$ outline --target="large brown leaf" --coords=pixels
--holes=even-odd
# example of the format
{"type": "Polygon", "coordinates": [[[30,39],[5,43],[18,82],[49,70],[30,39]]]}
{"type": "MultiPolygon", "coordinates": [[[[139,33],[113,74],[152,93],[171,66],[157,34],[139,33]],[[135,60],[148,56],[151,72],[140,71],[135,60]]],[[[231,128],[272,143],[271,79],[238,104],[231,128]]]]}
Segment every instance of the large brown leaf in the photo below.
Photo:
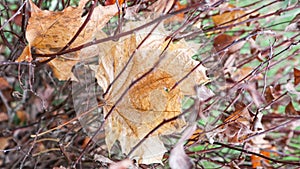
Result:
{"type": "MultiPolygon", "coordinates": [[[[81,0],[78,7],[68,7],[62,11],[55,11],[41,10],[30,0],[31,14],[26,31],[26,37],[28,42],[28,46],[24,50],[21,56],[16,61],[26,61],[30,62],[32,59],[31,53],[42,54],[51,54],[56,53],[63,49],[74,36],[87,17],[81,17],[84,7],[88,0],[81,0]]],[[[117,11],[117,7],[114,5],[103,7],[100,5],[95,8],[89,21],[76,39],[70,46],[70,48],[78,46],[92,40],[95,35],[110,19],[117,11]]],[[[71,76],[71,69],[79,61],[79,51],[75,52],[69,53],[52,60],[49,64],[53,70],[54,76],[61,80],[68,80],[71,76]]],[[[44,60],[46,58],[39,58],[40,60],[44,60]]]]}
{"type": "MultiPolygon", "coordinates": [[[[117,42],[109,42],[99,45],[99,66],[96,70],[96,77],[99,85],[107,92],[109,86],[115,79],[115,82],[105,96],[105,104],[103,107],[105,116],[113,107],[114,109],[108,118],[105,124],[106,143],[110,150],[116,140],[119,140],[123,152],[127,154],[135,145],[153,129],[166,119],[174,117],[181,113],[181,101],[184,95],[190,95],[195,94],[194,86],[207,81],[205,73],[205,68],[202,66],[197,67],[187,78],[174,89],[170,90],[174,85],[194,68],[199,63],[191,58],[195,53],[184,40],[174,43],[171,42],[164,54],[160,55],[163,50],[168,45],[165,41],[166,35],[163,26],[159,26],[137,51],[137,46],[145,37],[150,30],[150,26],[147,30],[139,31],[132,35],[122,38],[117,42]],[[136,49],[136,53],[119,78],[115,78],[120,73],[132,54],[136,49]],[[153,68],[156,62],[162,59],[158,66],[151,72],[145,76],[142,74],[153,68]],[[129,87],[135,79],[139,78],[144,76],[143,78],[136,83],[129,89],[129,87]],[[126,94],[117,105],[116,103],[124,91],[126,94]],[[126,93],[127,88],[130,90],[126,93]]],[[[185,121],[179,118],[175,121],[166,124],[161,127],[153,134],[131,154],[131,158],[135,157],[139,163],[149,164],[152,163],[160,163],[163,156],[166,150],[163,144],[159,139],[159,135],[164,135],[179,131],[184,127],[185,121]]],[[[126,29],[133,29],[133,24],[129,24],[126,29]]],[[[134,25],[140,25],[143,23],[135,23],[134,25]]]]}

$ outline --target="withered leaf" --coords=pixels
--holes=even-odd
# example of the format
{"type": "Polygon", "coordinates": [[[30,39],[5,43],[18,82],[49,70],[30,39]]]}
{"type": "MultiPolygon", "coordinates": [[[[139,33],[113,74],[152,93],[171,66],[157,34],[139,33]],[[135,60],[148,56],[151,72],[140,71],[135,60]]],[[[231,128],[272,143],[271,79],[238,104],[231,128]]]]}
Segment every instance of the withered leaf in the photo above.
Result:
{"type": "Polygon", "coordinates": [[[173,4],[176,2],[173,0],[159,0],[155,2],[149,7],[149,10],[154,11],[152,12],[157,15],[164,14],[165,14],[170,11],[173,6],[173,4]]]}
{"type": "MultiPolygon", "coordinates": [[[[106,0],[105,3],[105,5],[112,5],[116,3],[116,0],[106,0]]],[[[119,4],[120,5],[124,3],[124,0],[119,0],[117,1],[119,4]]]]}
{"type": "Polygon", "coordinates": [[[273,90],[274,90],[272,86],[268,86],[266,89],[265,94],[264,92],[264,97],[267,102],[268,103],[269,103],[275,99],[275,98],[273,94],[273,90]]]}
{"type": "MultiPolygon", "coordinates": [[[[197,67],[185,80],[172,90],[170,90],[174,85],[195,67],[199,63],[190,58],[195,53],[184,40],[174,43],[171,42],[166,51],[161,55],[168,42],[165,42],[166,34],[161,24],[144,42],[142,46],[136,51],[138,45],[146,36],[150,31],[152,27],[139,31],[132,35],[122,38],[117,42],[110,42],[99,45],[99,67],[95,70],[98,84],[108,93],[104,98],[106,103],[103,107],[105,116],[113,107],[114,109],[108,118],[105,124],[106,143],[110,150],[116,140],[119,140],[123,152],[127,154],[144,136],[166,119],[179,115],[181,112],[181,100],[184,95],[190,95],[195,94],[194,85],[208,81],[205,72],[205,68],[202,66],[197,67]],[[124,71],[122,70],[128,61],[133,51],[136,52],[124,71]],[[115,104],[121,96],[128,88],[129,90],[117,105],[115,104]],[[143,74],[152,69],[159,60],[160,62],[153,71],[146,75],[143,74]],[[134,84],[131,83],[142,76],[143,78],[134,84]],[[115,82],[109,90],[108,87],[114,80],[115,82]],[[115,79],[121,71],[123,71],[119,78],[115,79]]],[[[152,163],[160,163],[163,156],[166,150],[163,144],[159,139],[159,135],[169,134],[182,129],[185,124],[184,120],[179,118],[175,121],[165,124],[157,130],[136,149],[131,156],[131,158],[136,158],[139,163],[149,164],[152,163]]],[[[134,26],[144,24],[145,21],[128,25],[124,30],[130,29],[134,26]]]]}
{"type": "Polygon", "coordinates": [[[300,113],[300,112],[295,109],[293,104],[291,100],[286,107],[285,109],[285,113],[289,115],[299,115],[300,113]]]}
{"type": "MultiPolygon", "coordinates": [[[[61,11],[55,11],[41,10],[30,0],[31,14],[26,31],[26,38],[28,42],[28,46],[24,50],[20,57],[16,61],[26,61],[30,62],[32,60],[31,51],[33,48],[36,54],[51,54],[59,52],[62,48],[66,46],[74,36],[85,20],[87,16],[81,18],[84,6],[89,0],[81,0],[78,7],[68,7],[61,11]]],[[[75,40],[70,46],[70,48],[78,46],[92,40],[95,33],[104,26],[117,11],[117,7],[114,5],[103,7],[100,5],[95,8],[91,17],[88,23],[75,40]]],[[[61,80],[68,80],[71,76],[71,69],[79,60],[79,51],[66,54],[51,61],[49,64],[53,70],[54,76],[61,80]]],[[[40,60],[44,60],[47,58],[37,58],[40,60]]],[[[83,58],[88,56],[80,56],[83,58]]]]}
{"type": "Polygon", "coordinates": [[[294,85],[297,86],[300,82],[300,70],[299,70],[295,68],[294,69],[294,85]]]}
{"type": "Polygon", "coordinates": [[[239,143],[243,142],[244,139],[246,139],[247,135],[251,133],[250,126],[252,119],[248,110],[245,104],[241,102],[239,102],[235,104],[235,112],[233,113],[228,117],[224,120],[224,125],[221,127],[225,129],[221,133],[225,139],[232,143],[239,143]]]}
{"type": "Polygon", "coordinates": [[[237,39],[239,38],[235,36],[231,36],[226,34],[220,34],[214,38],[214,42],[213,45],[217,52],[219,52],[223,50],[228,50],[229,53],[233,53],[239,50],[245,43],[245,41],[240,42],[236,43],[235,42],[236,38],[237,39]]]}
{"type": "Polygon", "coordinates": [[[175,146],[171,151],[169,161],[170,167],[173,169],[191,169],[193,166],[193,164],[189,156],[185,153],[184,148],[185,141],[192,136],[196,129],[196,124],[193,124],[186,129],[179,140],[175,146]]]}
{"type": "Polygon", "coordinates": [[[8,82],[4,77],[0,77],[0,90],[11,89],[12,88],[8,82]]]}
{"type": "Polygon", "coordinates": [[[230,4],[228,4],[222,8],[224,9],[222,10],[227,11],[218,15],[212,16],[212,19],[215,25],[229,25],[243,21],[247,19],[246,17],[239,18],[246,13],[244,10],[239,10],[241,9],[235,10],[231,10],[235,8],[235,6],[230,4]],[[228,22],[230,23],[227,23],[228,22]]]}

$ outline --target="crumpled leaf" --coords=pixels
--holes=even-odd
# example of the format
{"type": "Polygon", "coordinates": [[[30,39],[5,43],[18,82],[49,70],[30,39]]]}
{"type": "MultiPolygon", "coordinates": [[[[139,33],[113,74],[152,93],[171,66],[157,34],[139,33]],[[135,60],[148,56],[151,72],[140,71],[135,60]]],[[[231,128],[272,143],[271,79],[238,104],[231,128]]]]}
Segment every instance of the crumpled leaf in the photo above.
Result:
{"type": "Polygon", "coordinates": [[[220,25],[229,25],[241,22],[247,19],[246,17],[239,18],[246,13],[245,11],[240,9],[236,10],[231,10],[237,7],[231,4],[227,4],[223,6],[222,5],[221,9],[223,13],[221,13],[218,15],[212,16],[212,19],[215,25],[219,26],[220,25]],[[231,21],[233,22],[230,22],[231,21]],[[230,23],[227,23],[228,22],[230,23]]]}
{"type": "Polygon", "coordinates": [[[162,14],[165,14],[169,12],[173,6],[173,4],[176,2],[173,0],[159,0],[155,2],[148,8],[148,9],[154,12],[152,13],[158,15],[162,14]]]}
{"type": "Polygon", "coordinates": [[[300,82],[300,70],[299,70],[295,68],[294,69],[294,85],[297,86],[300,82]]]}
{"type": "MultiPolygon", "coordinates": [[[[271,155],[269,150],[271,150],[272,146],[269,141],[268,141],[264,139],[266,135],[267,134],[263,133],[253,137],[251,140],[252,148],[251,146],[251,151],[262,154],[263,155],[269,157],[271,155]]],[[[261,133],[265,131],[264,126],[262,123],[262,119],[263,115],[261,112],[259,112],[256,117],[255,121],[254,122],[253,131],[259,133],[261,133]]],[[[269,163],[269,161],[260,157],[255,155],[251,155],[251,159],[252,167],[255,168],[259,168],[263,166],[262,163],[262,162],[267,163],[269,163]]]]}
{"type": "Polygon", "coordinates": [[[171,151],[169,161],[170,167],[173,169],[189,169],[193,167],[193,164],[189,156],[185,153],[184,148],[185,141],[189,139],[193,134],[196,129],[196,124],[192,124],[194,125],[189,126],[182,135],[178,142],[175,146],[171,151]]]}
{"type": "Polygon", "coordinates": [[[248,109],[244,103],[239,102],[235,104],[235,112],[228,117],[224,120],[224,124],[222,128],[224,129],[221,133],[222,137],[221,135],[220,138],[223,138],[228,140],[228,142],[233,143],[241,143],[246,139],[248,135],[252,133],[251,129],[250,128],[250,124],[252,120],[252,119],[249,113],[248,109]]]}
{"type": "Polygon", "coordinates": [[[131,160],[127,159],[111,164],[109,167],[109,169],[123,169],[132,168],[136,168],[134,167],[133,166],[133,162],[131,160]]]}
{"type": "MultiPolygon", "coordinates": [[[[167,34],[161,24],[144,42],[142,46],[137,50],[136,49],[138,45],[146,36],[152,28],[151,26],[132,35],[122,38],[117,42],[109,42],[99,45],[99,67],[95,70],[98,84],[107,92],[104,99],[106,103],[103,107],[105,116],[113,107],[114,109],[106,121],[105,125],[106,143],[109,150],[117,140],[120,142],[122,152],[126,154],[148,133],[166,119],[179,115],[181,112],[181,101],[184,95],[191,95],[195,94],[194,85],[206,82],[205,68],[202,66],[197,67],[185,80],[172,90],[170,90],[174,85],[194,68],[199,63],[191,58],[195,53],[184,40],[174,43],[171,42],[166,51],[162,56],[161,53],[167,45],[165,39],[167,34]],[[154,67],[154,63],[161,61],[157,67],[150,73],[133,85],[119,103],[115,105],[118,100],[124,92],[128,89],[132,82],[154,67]],[[136,51],[134,56],[126,68],[118,79],[116,78],[123,68],[129,59],[133,51],[136,51]],[[115,79],[116,81],[108,91],[108,87],[115,79]]],[[[157,130],[148,138],[131,154],[130,158],[134,158],[140,163],[148,164],[153,163],[160,163],[166,149],[158,135],[166,135],[182,129],[185,124],[184,119],[179,119],[164,125],[157,130]]],[[[125,31],[139,25],[144,24],[144,22],[136,22],[127,25],[125,31]]]]}
{"type": "Polygon", "coordinates": [[[4,77],[0,77],[0,90],[11,89],[12,88],[8,82],[4,77]]]}
{"type": "Polygon", "coordinates": [[[296,96],[296,100],[299,101],[300,99],[300,92],[296,90],[294,84],[293,86],[292,82],[288,82],[285,86],[286,89],[288,93],[296,96]]]}
{"type": "MultiPolygon", "coordinates": [[[[116,0],[106,0],[105,3],[105,5],[112,5],[116,3],[116,0]]],[[[124,0],[118,0],[119,5],[123,4],[124,2],[124,0]]]]}
{"type": "Polygon", "coordinates": [[[291,100],[288,105],[287,105],[285,109],[285,113],[289,115],[299,115],[300,113],[300,111],[298,111],[295,109],[293,104],[291,100]]]}
{"type": "MultiPolygon", "coordinates": [[[[31,14],[26,31],[26,37],[28,44],[21,55],[17,60],[19,62],[23,61],[32,62],[32,53],[39,54],[51,54],[56,53],[63,49],[74,36],[85,20],[87,16],[81,17],[84,7],[88,0],[81,0],[78,7],[68,7],[61,11],[55,11],[41,10],[30,0],[31,14]]],[[[116,5],[106,6],[104,7],[100,5],[95,8],[89,21],[76,39],[69,47],[72,48],[83,44],[92,40],[96,32],[104,26],[117,11],[116,5]]],[[[68,80],[71,76],[71,68],[78,62],[80,50],[60,56],[48,63],[54,71],[54,76],[61,80],[68,80]]],[[[40,60],[44,60],[47,58],[37,58],[40,60]]],[[[83,58],[86,56],[80,56],[83,58]]]]}
{"type": "Polygon", "coordinates": [[[236,36],[232,36],[225,34],[220,34],[214,38],[214,42],[213,45],[216,51],[219,52],[225,49],[227,49],[229,54],[233,53],[239,50],[245,43],[245,41],[239,42],[237,43],[233,42],[239,38],[236,36]]]}

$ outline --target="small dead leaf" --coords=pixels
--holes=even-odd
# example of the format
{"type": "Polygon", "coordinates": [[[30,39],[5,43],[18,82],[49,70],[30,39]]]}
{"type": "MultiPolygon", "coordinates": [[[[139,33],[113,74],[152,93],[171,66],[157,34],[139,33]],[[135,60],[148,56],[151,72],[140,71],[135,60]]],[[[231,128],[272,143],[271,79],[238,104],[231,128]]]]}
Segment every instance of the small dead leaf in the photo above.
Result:
{"type": "MultiPolygon", "coordinates": [[[[105,5],[112,5],[116,3],[116,0],[105,0],[105,5]]],[[[123,4],[125,0],[118,0],[119,5],[123,4]]]]}
{"type": "Polygon", "coordinates": [[[215,95],[213,92],[203,85],[200,86],[196,88],[197,94],[199,101],[204,101],[215,95]]]}
{"type": "Polygon", "coordinates": [[[275,102],[271,105],[272,109],[277,110],[280,105],[284,104],[290,100],[288,96],[286,96],[282,97],[281,94],[282,94],[281,91],[281,85],[275,85],[277,86],[272,87],[274,86],[267,86],[264,94],[264,97],[267,103],[269,103],[273,101],[279,97],[281,96],[282,98],[280,102],[275,102]],[[288,98],[288,101],[287,100],[288,98]]]}
{"type": "MultiPolygon", "coordinates": [[[[0,137],[0,150],[3,150],[9,145],[9,143],[10,137],[0,137]]],[[[0,153],[4,153],[1,151],[0,151],[0,153]]]]}
{"type": "Polygon", "coordinates": [[[254,81],[253,83],[246,83],[242,84],[242,87],[250,94],[253,101],[256,106],[259,106],[265,103],[265,99],[264,98],[257,89],[257,85],[254,81]]]}
{"type": "MultiPolygon", "coordinates": [[[[184,20],[185,16],[185,15],[183,12],[178,14],[174,16],[172,16],[172,17],[165,20],[164,23],[167,24],[182,22],[184,20]]],[[[188,6],[185,4],[181,4],[181,1],[176,1],[176,4],[174,6],[174,10],[177,10],[175,11],[186,8],[188,6]]]]}
{"type": "Polygon", "coordinates": [[[237,43],[233,42],[239,38],[236,36],[232,36],[225,34],[220,34],[214,38],[214,40],[213,45],[216,51],[219,52],[223,50],[226,51],[228,50],[229,55],[230,54],[235,52],[239,50],[245,43],[245,41],[237,43]]]}
{"type": "Polygon", "coordinates": [[[296,111],[296,110],[293,105],[292,101],[290,101],[288,105],[287,105],[285,109],[285,113],[289,115],[300,115],[300,111],[296,111]]]}
{"type": "MultiPolygon", "coordinates": [[[[263,168],[263,164],[261,163],[269,164],[270,162],[270,161],[263,158],[255,155],[251,155],[251,158],[252,168],[263,168]]],[[[270,159],[271,155],[270,149],[271,151],[272,149],[272,147],[270,147],[266,149],[262,149],[258,152],[262,155],[266,157],[269,157],[270,159]]],[[[273,153],[272,153],[273,156],[275,154],[273,153]]]]}
{"type": "Polygon", "coordinates": [[[171,151],[169,160],[169,164],[172,169],[191,169],[193,166],[193,164],[189,156],[185,153],[184,146],[185,141],[191,137],[195,131],[196,129],[196,124],[189,126],[184,132],[178,142],[175,146],[171,151]]]}
{"type": "Polygon", "coordinates": [[[252,167],[255,168],[262,167],[261,160],[263,159],[260,157],[255,155],[251,155],[251,159],[252,167]]]}
{"type": "MultiPolygon", "coordinates": [[[[78,7],[68,7],[62,11],[49,11],[40,9],[30,0],[31,14],[26,31],[26,37],[29,44],[25,48],[22,54],[17,60],[18,62],[25,61],[32,62],[32,53],[39,54],[51,54],[59,52],[74,36],[80,27],[85,22],[86,16],[81,18],[84,6],[88,0],[81,0],[78,7]]],[[[104,7],[100,5],[95,8],[91,17],[88,23],[78,36],[75,41],[71,44],[70,48],[78,46],[87,42],[91,41],[94,36],[95,32],[102,28],[115,14],[117,11],[116,5],[106,6],[104,7]]],[[[61,80],[68,80],[71,76],[71,69],[80,59],[79,57],[83,58],[88,56],[79,55],[79,51],[66,54],[51,61],[49,64],[53,70],[54,76],[61,80]]],[[[37,58],[42,61],[48,58],[37,58]]]]}
{"type": "Polygon", "coordinates": [[[237,102],[235,105],[235,110],[236,108],[235,112],[228,117],[226,118],[224,122],[235,122],[235,121],[243,123],[246,125],[250,124],[249,122],[251,121],[251,117],[247,108],[245,104],[241,102],[237,102]]]}
{"type": "Polygon", "coordinates": [[[7,114],[8,113],[0,112],[0,122],[7,121],[9,118],[7,114]]]}
{"type": "Polygon", "coordinates": [[[297,86],[300,82],[300,70],[295,68],[294,69],[294,85],[297,86]]]}
{"type": "Polygon", "coordinates": [[[285,87],[289,94],[297,95],[296,96],[296,100],[299,101],[300,101],[300,92],[296,90],[294,85],[290,82],[286,84],[285,87]]]}
{"type": "Polygon", "coordinates": [[[28,116],[26,112],[22,110],[18,110],[17,112],[16,110],[16,115],[18,119],[20,124],[25,124],[28,118],[28,116]]]}
{"type": "Polygon", "coordinates": [[[126,169],[130,168],[133,164],[133,162],[131,160],[127,159],[114,163],[109,166],[109,169],[126,169]]]}
{"type": "Polygon", "coordinates": [[[235,143],[239,143],[243,142],[252,131],[250,130],[250,126],[252,119],[248,110],[245,104],[239,102],[235,104],[236,109],[235,112],[228,117],[224,120],[224,125],[221,127],[224,129],[221,133],[221,135],[229,141],[227,142],[235,143]]]}
{"type": "Polygon", "coordinates": [[[60,167],[53,167],[53,169],[67,169],[67,168],[63,166],[58,166],[60,167]]]}
{"type": "Polygon", "coordinates": [[[12,88],[5,78],[1,77],[0,78],[0,90],[11,89],[12,88]]]}
{"type": "Polygon", "coordinates": [[[269,103],[275,99],[274,95],[273,94],[273,87],[272,86],[268,86],[266,89],[265,93],[264,94],[265,98],[267,102],[268,103],[269,103]]]}
{"type": "Polygon", "coordinates": [[[240,17],[246,13],[244,10],[238,9],[233,9],[236,8],[234,5],[228,4],[226,5],[224,5],[221,10],[222,13],[218,15],[212,16],[212,19],[215,25],[219,26],[220,25],[230,25],[236,23],[241,22],[247,19],[246,17],[240,18],[238,17],[240,17]],[[231,22],[229,24],[227,22],[231,22]],[[223,24],[225,23],[227,23],[227,24],[223,24]],[[238,19],[236,20],[234,19],[238,19]],[[232,21],[234,20],[236,21],[232,21]]]}
{"type": "Polygon", "coordinates": [[[172,9],[174,2],[175,4],[175,0],[159,0],[155,2],[147,9],[152,10],[155,15],[165,14],[171,10],[171,7],[172,9]]]}
{"type": "Polygon", "coordinates": [[[83,150],[85,148],[90,140],[90,137],[85,137],[81,146],[83,150]]]}
{"type": "MultiPolygon", "coordinates": [[[[13,21],[16,25],[21,26],[22,26],[22,13],[18,13],[14,18],[13,21]]],[[[12,15],[15,15],[16,14],[18,10],[14,10],[12,13],[12,15]]]]}
{"type": "Polygon", "coordinates": [[[115,162],[106,157],[100,154],[95,154],[94,159],[96,161],[100,162],[101,163],[112,164],[115,162]]]}
{"type": "Polygon", "coordinates": [[[188,146],[193,144],[198,140],[199,140],[202,135],[201,135],[203,132],[204,131],[200,129],[196,129],[191,137],[189,138],[189,142],[185,144],[187,145],[188,145],[188,146]]]}

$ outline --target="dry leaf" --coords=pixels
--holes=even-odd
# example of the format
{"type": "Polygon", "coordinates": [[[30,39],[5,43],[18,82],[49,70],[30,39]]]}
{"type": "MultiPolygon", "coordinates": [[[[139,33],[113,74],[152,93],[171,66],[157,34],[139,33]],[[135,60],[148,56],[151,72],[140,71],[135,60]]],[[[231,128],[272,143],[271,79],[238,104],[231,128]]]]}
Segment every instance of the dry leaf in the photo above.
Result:
{"type": "Polygon", "coordinates": [[[292,82],[288,82],[285,86],[285,87],[289,94],[297,95],[296,96],[296,100],[299,101],[300,101],[300,92],[296,90],[294,84],[293,86],[292,82]]]}
{"type": "Polygon", "coordinates": [[[253,70],[253,68],[249,66],[247,66],[237,69],[236,70],[236,71],[232,73],[232,79],[235,81],[239,81],[243,79],[247,76],[248,76],[248,77],[244,80],[248,81],[246,80],[259,80],[263,78],[264,77],[260,74],[253,76],[252,77],[251,73],[253,70]],[[249,76],[247,75],[251,75],[249,76]]]}
{"type": "Polygon", "coordinates": [[[8,113],[0,112],[0,122],[7,121],[9,118],[7,114],[8,113]]]}
{"type": "MultiPolygon", "coordinates": [[[[261,163],[268,164],[270,163],[270,161],[263,158],[255,155],[251,155],[251,158],[252,168],[263,168],[263,164],[261,163]]],[[[273,147],[268,147],[270,148],[260,150],[257,152],[266,157],[270,157],[269,158],[271,157],[271,152],[269,151],[272,151],[273,147]]],[[[275,155],[275,153],[272,153],[272,155],[275,155]]]]}
{"type": "Polygon", "coordinates": [[[6,147],[9,146],[9,140],[12,138],[10,137],[0,137],[0,166],[5,166],[3,165],[5,158],[6,160],[4,152],[3,149],[4,151],[6,147]]]}
{"type": "MultiPolygon", "coordinates": [[[[176,23],[184,21],[185,17],[185,13],[181,12],[183,13],[180,13],[171,17],[171,18],[166,19],[164,22],[166,24],[176,23]]],[[[178,11],[179,10],[183,9],[187,7],[187,4],[183,4],[179,1],[176,1],[176,2],[174,6],[174,10],[178,11]]],[[[200,21],[199,22],[200,24],[200,21]]]]}
{"type": "Polygon", "coordinates": [[[215,25],[230,25],[232,24],[241,22],[247,19],[246,17],[240,18],[238,17],[240,17],[246,13],[244,10],[239,10],[241,9],[236,10],[232,10],[236,7],[234,5],[228,4],[224,6],[222,10],[227,12],[222,13],[218,15],[212,16],[212,19],[215,25]],[[227,24],[223,24],[225,23],[227,23],[227,24]],[[230,22],[230,23],[229,23],[226,22],[230,22]],[[231,22],[229,21],[233,21],[231,22]],[[238,18],[240,19],[237,19],[238,18]]]}
{"type": "Polygon", "coordinates": [[[239,42],[237,43],[233,42],[239,38],[236,36],[232,36],[225,34],[220,34],[214,38],[214,42],[213,45],[216,51],[219,52],[223,50],[225,51],[225,47],[227,51],[228,49],[228,53],[230,54],[235,52],[239,50],[245,43],[245,41],[239,42]]]}
{"type": "Polygon", "coordinates": [[[0,90],[11,89],[12,88],[5,78],[1,77],[0,78],[0,90]]]}
{"type": "Polygon", "coordinates": [[[84,149],[86,147],[90,140],[90,137],[85,137],[82,143],[81,148],[84,149]]]}
{"type": "Polygon", "coordinates": [[[58,167],[53,167],[53,169],[68,169],[63,166],[60,166],[58,167]]]}
{"type": "Polygon", "coordinates": [[[273,95],[273,90],[274,90],[272,86],[268,86],[266,89],[265,94],[264,92],[264,97],[267,102],[268,103],[272,102],[275,98],[274,93],[273,95]]]}
{"type": "MultiPolygon", "coordinates": [[[[181,100],[184,95],[190,95],[195,94],[194,85],[206,82],[205,68],[201,65],[194,71],[181,83],[175,89],[169,90],[173,86],[196,66],[199,63],[191,58],[195,53],[184,40],[174,43],[171,42],[165,53],[161,56],[159,56],[168,43],[164,41],[166,34],[161,24],[144,43],[138,51],[136,49],[137,45],[143,40],[152,27],[148,27],[144,30],[139,31],[132,35],[122,38],[117,42],[111,42],[99,45],[99,66],[96,72],[96,76],[98,83],[105,91],[108,90],[108,85],[114,80],[116,80],[104,98],[106,103],[103,108],[105,116],[113,108],[115,108],[105,123],[106,143],[110,149],[118,139],[121,145],[122,151],[127,154],[142,138],[165,119],[173,118],[181,113],[181,100]],[[153,68],[154,64],[159,60],[161,61],[157,67],[150,73],[136,83],[131,88],[117,105],[115,105],[117,101],[121,96],[129,87],[133,81],[141,77],[146,72],[153,68]],[[133,51],[137,51],[136,52],[131,61],[118,79],[114,79],[121,72],[133,51]]],[[[181,130],[185,123],[184,119],[178,119],[170,123],[165,124],[154,133],[134,151],[130,158],[135,158],[140,163],[148,164],[153,163],[160,163],[163,156],[166,150],[163,144],[159,139],[159,135],[169,134],[181,130]]],[[[137,23],[129,24],[125,30],[131,29],[135,26],[143,24],[145,22],[137,23]]]]}
{"type": "Polygon", "coordinates": [[[299,70],[295,68],[294,69],[294,85],[297,86],[300,82],[300,70],[299,70]]]}
{"type": "MultiPolygon", "coordinates": [[[[9,144],[9,139],[10,141],[11,137],[0,137],[0,150],[4,150],[9,144]]],[[[1,154],[4,152],[0,151],[1,154]]]]}
{"type": "Polygon", "coordinates": [[[130,167],[134,164],[133,163],[131,160],[127,159],[120,161],[116,163],[111,164],[109,167],[109,169],[123,169],[132,168],[130,167]]]}
{"type": "Polygon", "coordinates": [[[290,101],[288,105],[287,105],[285,109],[285,113],[289,115],[300,115],[300,111],[297,111],[294,107],[292,101],[290,101]]]}
{"type": "MultiPolygon", "coordinates": [[[[26,36],[28,43],[23,52],[17,61],[26,61],[30,62],[32,59],[31,53],[40,54],[51,54],[56,53],[63,49],[74,36],[80,27],[85,22],[86,16],[81,18],[84,6],[88,0],[81,0],[78,7],[68,7],[62,11],[55,11],[41,10],[30,0],[31,14],[26,31],[26,36]]],[[[114,5],[103,7],[100,5],[95,8],[91,17],[88,23],[76,39],[71,45],[70,48],[78,46],[92,40],[96,32],[104,26],[117,11],[117,7],[114,5]]],[[[79,60],[79,51],[75,52],[69,53],[52,60],[49,64],[53,70],[54,76],[61,80],[68,80],[71,76],[71,69],[79,60]]],[[[40,60],[44,60],[47,58],[37,58],[40,60]]]]}
{"type": "Polygon", "coordinates": [[[185,141],[191,137],[195,131],[196,129],[196,124],[192,124],[194,125],[189,126],[182,135],[178,142],[175,146],[171,151],[170,154],[169,163],[171,168],[174,169],[191,169],[193,166],[193,164],[189,156],[185,153],[184,148],[185,141]]]}
{"type": "Polygon", "coordinates": [[[282,98],[281,94],[281,85],[275,85],[277,86],[272,87],[274,86],[267,86],[264,94],[264,97],[266,101],[266,103],[270,103],[276,99],[281,96],[281,101],[279,102],[274,102],[271,106],[272,109],[277,110],[280,105],[284,104],[288,101],[290,100],[288,96],[283,96],[282,98]]]}
{"type": "Polygon", "coordinates": [[[100,154],[95,154],[94,156],[94,160],[99,162],[103,164],[112,164],[115,162],[106,157],[100,154]]]}
{"type": "MultiPolygon", "coordinates": [[[[105,3],[105,5],[112,5],[116,3],[116,0],[106,0],[105,3]]],[[[125,0],[118,0],[119,5],[123,4],[125,0]]]]}
{"type": "Polygon", "coordinates": [[[16,115],[19,121],[19,124],[25,124],[28,118],[28,114],[24,111],[22,110],[18,110],[17,112],[16,110],[16,115]]]}
{"type": "Polygon", "coordinates": [[[224,124],[222,128],[224,129],[221,134],[223,139],[224,138],[226,139],[231,143],[239,143],[243,142],[252,131],[250,130],[250,126],[252,119],[246,106],[246,105],[240,102],[237,102],[235,106],[235,112],[225,119],[224,124]]]}
{"type": "Polygon", "coordinates": [[[165,14],[167,13],[172,9],[173,5],[176,1],[174,0],[159,0],[155,2],[148,8],[148,9],[154,12],[151,12],[156,15],[165,14]]]}

